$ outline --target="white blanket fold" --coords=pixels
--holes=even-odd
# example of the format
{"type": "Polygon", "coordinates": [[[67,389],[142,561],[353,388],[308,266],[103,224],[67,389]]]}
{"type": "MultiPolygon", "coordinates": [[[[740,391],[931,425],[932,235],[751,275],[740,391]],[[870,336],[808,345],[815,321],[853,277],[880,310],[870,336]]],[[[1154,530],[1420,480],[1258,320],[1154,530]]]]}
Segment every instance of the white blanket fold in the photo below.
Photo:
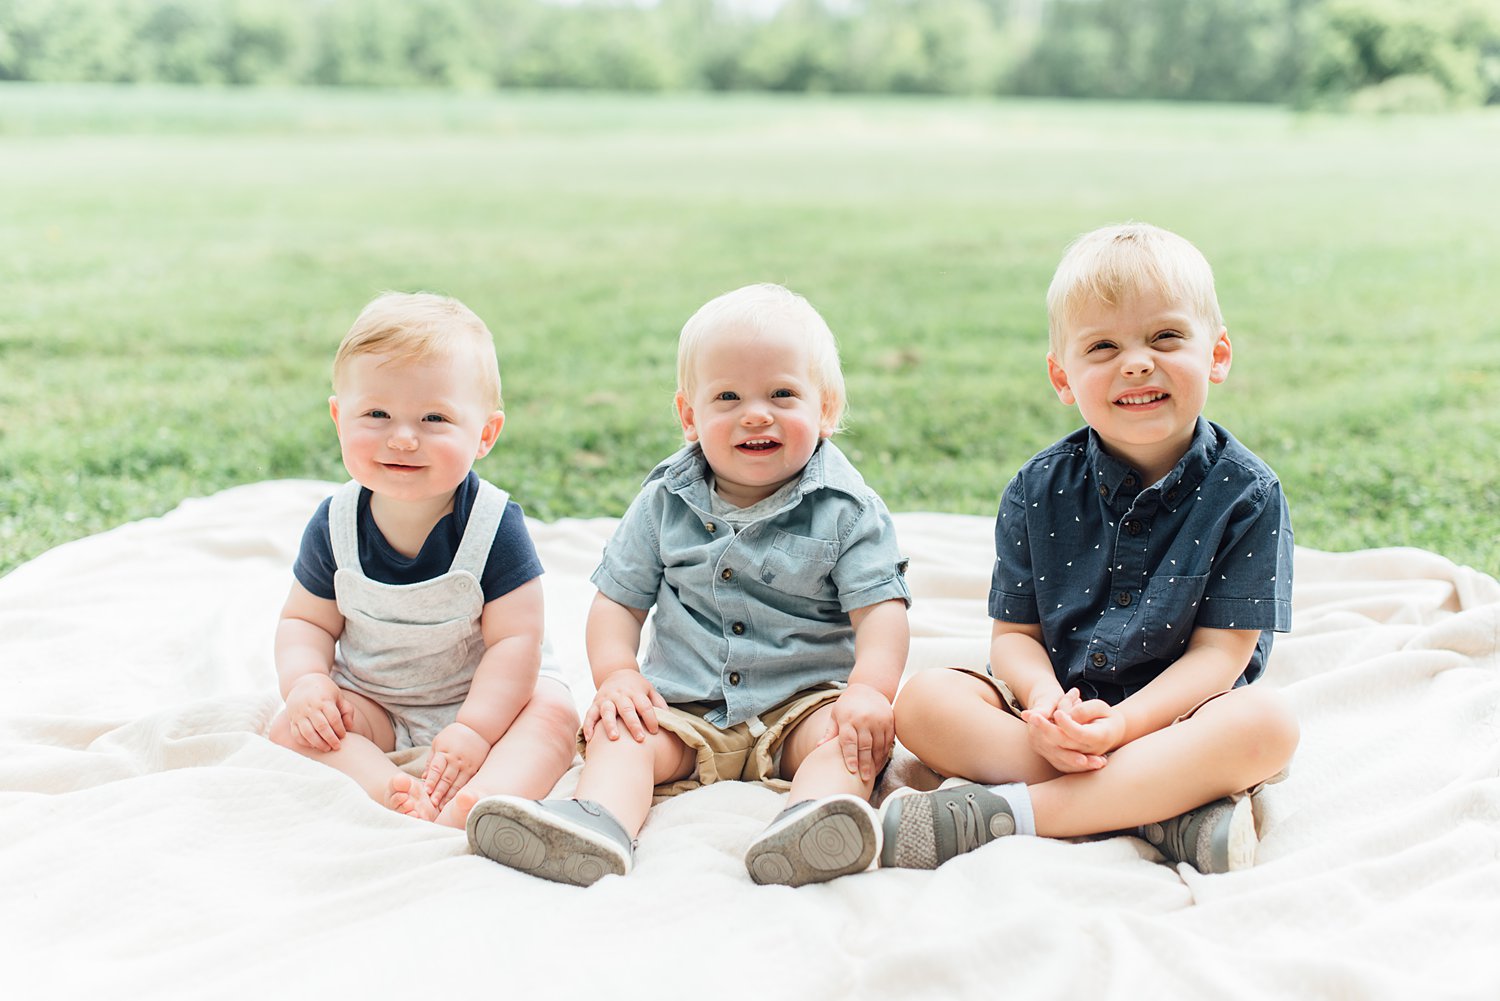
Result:
{"type": "MultiPolygon", "coordinates": [[[[1419,549],[1297,553],[1293,633],[1278,638],[1264,683],[1284,689],[1298,710],[1303,736],[1289,780],[1265,792],[1263,840],[1255,869],[1213,878],[1161,864],[1146,843],[1126,836],[1081,843],[1009,837],[933,872],[877,871],[799,890],[753,885],[740,856],[782,800],[767,788],[728,782],[659,805],[642,834],[635,873],[582,890],[532,879],[467,854],[463,835],[381,809],[343,776],[271,745],[263,736],[277,706],[270,642],[303,523],[331,484],[281,480],[241,487],[46,553],[0,581],[0,960],[37,974],[21,997],[318,997],[375,995],[867,998],[1500,998],[1500,584],[1419,549]]],[[[914,597],[909,671],[985,661],[992,523],[984,517],[896,514],[914,597]]],[[[583,706],[591,695],[581,627],[594,589],[587,583],[613,519],[530,524],[544,563],[549,633],[583,706]]]]}

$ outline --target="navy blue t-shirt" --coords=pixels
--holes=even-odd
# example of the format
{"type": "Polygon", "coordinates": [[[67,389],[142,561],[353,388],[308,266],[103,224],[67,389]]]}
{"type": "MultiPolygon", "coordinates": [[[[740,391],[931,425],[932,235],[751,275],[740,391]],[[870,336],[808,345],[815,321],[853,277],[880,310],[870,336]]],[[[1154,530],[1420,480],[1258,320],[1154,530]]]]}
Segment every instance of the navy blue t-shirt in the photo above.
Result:
{"type": "MultiPolygon", "coordinates": [[[[437,521],[416,557],[407,558],[389,545],[370,513],[370,490],[361,488],[358,504],[357,529],[361,567],[367,578],[389,584],[413,584],[440,576],[450,569],[479,489],[479,476],[472,470],[456,491],[453,511],[437,521]]],[[[544,573],[525,524],[524,512],[518,503],[509,501],[501,518],[480,583],[486,604],[544,573]]],[[[334,600],[334,575],[337,568],[331,546],[329,523],[330,498],[323,501],[307,525],[293,573],[302,586],[317,597],[334,600]]]]}
{"type": "Polygon", "coordinates": [[[1115,704],[1144,687],[1182,655],[1195,627],[1263,631],[1237,686],[1262,675],[1273,633],[1290,629],[1293,539],[1288,509],[1275,473],[1221,427],[1200,417],[1188,452],[1159,483],[1144,484],[1138,472],[1105,452],[1092,429],[1083,428],[1032,458],[1005,490],[996,524],[996,557],[988,610],[993,619],[1016,623],[1039,623],[1056,677],[1065,690],[1077,687],[1083,696],[1115,704]]]}

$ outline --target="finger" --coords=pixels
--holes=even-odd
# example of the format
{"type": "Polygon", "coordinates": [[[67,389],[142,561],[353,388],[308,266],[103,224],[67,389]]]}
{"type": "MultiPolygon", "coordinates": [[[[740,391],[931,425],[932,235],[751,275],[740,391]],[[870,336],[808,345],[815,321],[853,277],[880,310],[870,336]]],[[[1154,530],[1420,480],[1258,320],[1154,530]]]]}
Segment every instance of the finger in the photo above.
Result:
{"type": "Polygon", "coordinates": [[[325,715],[314,715],[309,719],[309,723],[320,739],[330,750],[339,748],[339,739],[325,715]]]}
{"type": "Polygon", "coordinates": [[[867,737],[860,740],[858,746],[858,773],[862,781],[870,781],[874,775],[875,762],[874,757],[873,742],[866,743],[867,737]]]}
{"type": "Polygon", "coordinates": [[[846,769],[850,774],[860,775],[859,764],[859,734],[851,727],[845,728],[840,738],[840,747],[846,769]]]}
{"type": "Polygon", "coordinates": [[[297,721],[295,731],[303,744],[312,749],[320,751],[331,751],[337,749],[328,744],[319,734],[309,719],[305,717],[297,721]]]}
{"type": "Polygon", "coordinates": [[[654,734],[658,732],[657,717],[654,704],[649,698],[637,698],[633,703],[639,720],[645,731],[654,734]]]}
{"type": "Polygon", "coordinates": [[[334,713],[330,718],[338,737],[342,739],[353,726],[354,718],[354,710],[353,703],[342,695],[335,698],[334,713]]]}
{"type": "Polygon", "coordinates": [[[447,764],[446,754],[441,751],[434,751],[431,755],[423,776],[423,784],[429,796],[431,796],[447,764]]]}
{"type": "Polygon", "coordinates": [[[601,722],[604,727],[606,736],[610,740],[616,740],[619,736],[619,728],[616,722],[616,708],[612,702],[606,701],[600,705],[601,722]]]}
{"type": "Polygon", "coordinates": [[[638,743],[644,741],[646,731],[640,719],[638,711],[633,703],[628,702],[619,707],[620,719],[630,736],[638,743]]]}

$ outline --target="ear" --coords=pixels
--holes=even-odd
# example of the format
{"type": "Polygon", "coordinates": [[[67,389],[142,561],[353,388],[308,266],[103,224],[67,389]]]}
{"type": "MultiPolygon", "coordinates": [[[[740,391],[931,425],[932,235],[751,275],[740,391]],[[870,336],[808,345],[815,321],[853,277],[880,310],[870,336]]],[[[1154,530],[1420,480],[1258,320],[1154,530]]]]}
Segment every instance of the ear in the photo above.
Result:
{"type": "Polygon", "coordinates": [[[500,435],[505,419],[504,411],[497,410],[491,414],[482,428],[476,459],[482,458],[490,452],[500,435]]]}
{"type": "Polygon", "coordinates": [[[1220,384],[1226,381],[1232,363],[1232,348],[1226,328],[1221,327],[1218,338],[1213,347],[1211,367],[1209,371],[1209,379],[1211,383],[1220,384]]]}
{"type": "Polygon", "coordinates": [[[698,434],[695,426],[693,410],[684,393],[679,390],[675,396],[675,403],[679,419],[684,432],[685,439],[690,442],[698,441],[698,434]]]}
{"type": "Polygon", "coordinates": [[[339,427],[339,408],[338,397],[335,395],[331,395],[328,400],[329,408],[331,417],[337,431],[339,427]]]}
{"type": "Polygon", "coordinates": [[[1062,402],[1067,405],[1073,405],[1077,401],[1069,384],[1066,372],[1058,362],[1053,353],[1049,352],[1047,356],[1047,363],[1050,382],[1062,402]]]}

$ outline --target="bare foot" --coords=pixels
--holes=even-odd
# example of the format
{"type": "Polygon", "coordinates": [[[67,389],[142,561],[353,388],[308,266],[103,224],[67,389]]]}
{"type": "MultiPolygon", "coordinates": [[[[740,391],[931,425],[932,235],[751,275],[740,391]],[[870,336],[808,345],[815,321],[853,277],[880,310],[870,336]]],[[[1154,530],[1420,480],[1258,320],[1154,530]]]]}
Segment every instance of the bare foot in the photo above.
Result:
{"type": "Polygon", "coordinates": [[[424,784],[417,778],[403,772],[397,772],[388,782],[386,798],[386,805],[397,812],[420,819],[432,821],[437,819],[437,811],[427,794],[424,784]]]}
{"type": "Polygon", "coordinates": [[[466,790],[461,790],[453,796],[436,817],[436,823],[460,829],[465,828],[468,815],[473,806],[477,802],[478,796],[466,790]]]}

